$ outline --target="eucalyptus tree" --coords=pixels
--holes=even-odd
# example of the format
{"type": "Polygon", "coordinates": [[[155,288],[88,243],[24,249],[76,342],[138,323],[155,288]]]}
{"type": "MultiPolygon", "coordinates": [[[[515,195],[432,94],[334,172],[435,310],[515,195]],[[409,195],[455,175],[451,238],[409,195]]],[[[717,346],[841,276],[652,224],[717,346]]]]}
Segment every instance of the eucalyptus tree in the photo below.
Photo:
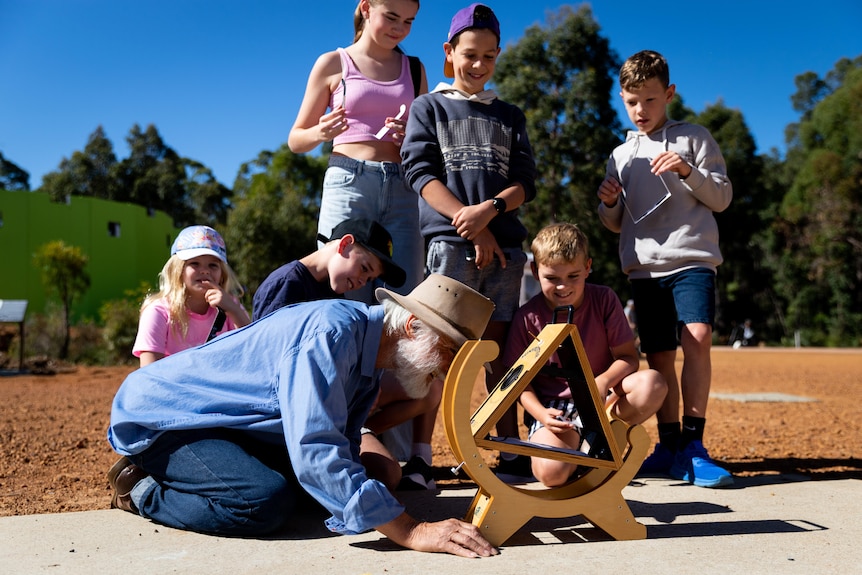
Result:
{"type": "Polygon", "coordinates": [[[118,197],[119,190],[115,173],[117,162],[112,143],[106,136],[102,126],[98,126],[96,130],[90,135],[83,151],[74,151],[70,158],[62,158],[57,171],[50,172],[44,176],[41,190],[49,195],[54,201],[62,202],[73,196],[84,196],[112,200],[123,199],[118,197]]]}
{"type": "Polygon", "coordinates": [[[18,166],[3,156],[2,152],[0,152],[0,189],[4,189],[10,191],[30,191],[29,177],[29,173],[18,166]]]}
{"type": "Polygon", "coordinates": [[[253,161],[242,165],[234,185],[234,206],[230,213],[224,235],[230,250],[231,264],[248,291],[253,293],[270,272],[283,264],[304,256],[316,249],[316,232],[323,178],[326,167],[326,159],[305,154],[294,154],[283,144],[276,152],[264,151],[253,161]]]}
{"type": "Polygon", "coordinates": [[[49,242],[39,247],[34,256],[34,265],[40,270],[44,287],[47,293],[59,297],[63,310],[63,317],[64,337],[60,352],[60,358],[65,360],[68,356],[70,339],[70,325],[71,309],[73,302],[86,292],[90,285],[90,277],[86,269],[88,258],[78,246],[67,245],[61,240],[49,242]]]}
{"type": "Polygon", "coordinates": [[[232,208],[233,191],[218,181],[209,168],[199,162],[186,158],[182,159],[185,175],[183,186],[187,196],[187,200],[193,211],[193,224],[208,225],[215,228],[219,228],[227,223],[228,214],[232,208]]]}
{"type": "Polygon", "coordinates": [[[556,221],[570,221],[578,224],[589,237],[594,258],[593,279],[627,291],[617,255],[618,236],[606,230],[597,218],[597,189],[603,178],[607,157],[622,138],[622,127],[609,99],[619,91],[615,87],[620,61],[601,32],[587,4],[575,9],[565,5],[555,13],[549,13],[546,26],[535,25],[526,29],[523,37],[502,50],[494,75],[494,87],[502,99],[519,106],[526,115],[528,132],[539,172],[536,199],[522,208],[522,217],[532,236],[543,226],[556,221]]]}
{"type": "Polygon", "coordinates": [[[862,342],[862,151],[862,55],[852,60],[843,57],[823,80],[811,71],[796,77],[797,92],[793,98],[794,108],[802,114],[801,121],[788,129],[789,146],[787,156],[790,184],[775,221],[771,265],[775,271],[776,288],[787,303],[787,322],[792,330],[801,334],[804,343],[819,345],[842,345],[859,346],[862,342]]]}
{"type": "Polygon", "coordinates": [[[149,209],[162,210],[171,216],[178,227],[194,224],[195,210],[185,186],[186,177],[184,161],[179,154],[164,142],[154,125],[149,125],[144,131],[135,123],[126,139],[130,152],[128,157],[120,161],[115,172],[120,189],[117,199],[141,205],[149,209]]]}
{"type": "Polygon", "coordinates": [[[720,101],[709,106],[689,120],[708,129],[717,142],[725,160],[728,176],[733,186],[733,199],[727,209],[715,215],[719,226],[720,246],[724,261],[718,269],[717,280],[717,299],[716,333],[728,336],[735,323],[741,325],[745,319],[751,319],[758,326],[760,339],[766,339],[762,327],[774,313],[774,293],[771,283],[771,272],[764,267],[763,234],[769,225],[768,207],[780,200],[780,191],[768,185],[763,176],[763,158],[757,155],[755,140],[740,111],[728,108],[720,101]]]}

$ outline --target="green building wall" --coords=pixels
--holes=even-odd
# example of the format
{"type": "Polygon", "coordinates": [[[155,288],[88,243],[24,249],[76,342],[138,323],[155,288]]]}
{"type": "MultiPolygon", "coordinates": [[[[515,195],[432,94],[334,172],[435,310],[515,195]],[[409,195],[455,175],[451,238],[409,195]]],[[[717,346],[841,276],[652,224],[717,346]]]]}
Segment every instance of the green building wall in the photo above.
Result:
{"type": "Polygon", "coordinates": [[[73,320],[87,318],[98,319],[98,311],[104,301],[122,298],[126,290],[135,289],[144,281],[155,287],[159,271],[169,257],[171,243],[178,232],[169,216],[162,212],[149,212],[141,206],[85,197],[72,197],[68,203],[55,203],[44,193],[0,190],[0,299],[25,299],[29,301],[27,314],[43,313],[48,296],[39,271],[33,261],[34,255],[41,246],[50,241],[63,240],[67,245],[78,246],[88,258],[87,270],[91,281],[90,289],[73,305],[73,320]]]}

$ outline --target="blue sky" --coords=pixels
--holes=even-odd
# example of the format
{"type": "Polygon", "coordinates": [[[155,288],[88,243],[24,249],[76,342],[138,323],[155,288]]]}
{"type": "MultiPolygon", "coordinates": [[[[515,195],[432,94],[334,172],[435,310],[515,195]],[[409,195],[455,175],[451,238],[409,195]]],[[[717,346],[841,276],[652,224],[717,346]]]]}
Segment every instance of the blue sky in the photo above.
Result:
{"type": "MultiPolygon", "coordinates": [[[[57,169],[62,159],[85,147],[89,135],[101,124],[120,159],[129,155],[125,139],[133,125],[154,124],[167,144],[180,154],[210,166],[218,180],[230,187],[241,164],[285,142],[299,106],[311,66],[320,53],[351,43],[353,0],[0,0],[0,153],[30,174],[31,189],[39,188],[44,174],[57,169]]],[[[698,111],[717,101],[742,112],[762,154],[775,148],[784,153],[784,127],[799,120],[790,103],[795,76],[811,70],[823,77],[840,58],[862,55],[862,3],[857,0],[788,1],[662,2],[603,0],[589,3],[604,35],[621,58],[643,49],[656,49],[669,59],[672,81],[688,106],[698,111]]],[[[432,87],[442,80],[442,49],[451,16],[469,0],[424,0],[404,50],[423,59],[432,87]]],[[[565,3],[543,0],[489,0],[502,24],[503,45],[519,40],[528,26],[547,24],[547,16],[565,3]]]]}

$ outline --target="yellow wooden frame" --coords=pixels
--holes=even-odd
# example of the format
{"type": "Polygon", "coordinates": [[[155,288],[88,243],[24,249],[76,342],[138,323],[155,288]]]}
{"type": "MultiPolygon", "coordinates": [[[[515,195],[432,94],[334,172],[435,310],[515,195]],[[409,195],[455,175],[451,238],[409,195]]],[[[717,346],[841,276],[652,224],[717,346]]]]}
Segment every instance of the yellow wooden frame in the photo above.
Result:
{"type": "Polygon", "coordinates": [[[610,417],[599,394],[576,326],[572,324],[549,324],[544,328],[473,414],[469,413],[472,388],[485,363],[494,359],[498,353],[498,346],[492,341],[468,341],[458,353],[447,375],[441,406],[441,412],[449,443],[462,468],[479,486],[465,519],[477,525],[492,545],[501,545],[533,517],[569,517],[580,515],[618,541],[646,538],[646,527],[636,521],[622,495],[622,490],[632,479],[646,456],[650,441],[641,425],[630,426],[619,420],[610,417]],[[496,438],[490,435],[497,422],[552,355],[562,344],[574,346],[592,406],[578,404],[579,412],[589,412],[593,422],[597,421],[607,447],[601,457],[570,450],[562,450],[521,441],[516,438],[496,438]],[[571,462],[590,469],[566,485],[549,489],[537,484],[518,486],[506,484],[486,465],[479,448],[484,448],[571,462]]]}

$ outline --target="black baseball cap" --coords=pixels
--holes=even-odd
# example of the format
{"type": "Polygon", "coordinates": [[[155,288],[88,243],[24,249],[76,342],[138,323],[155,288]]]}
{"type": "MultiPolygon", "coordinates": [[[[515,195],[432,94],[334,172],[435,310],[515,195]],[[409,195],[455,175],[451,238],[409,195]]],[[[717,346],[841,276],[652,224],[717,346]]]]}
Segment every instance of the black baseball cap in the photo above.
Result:
{"type": "Polygon", "coordinates": [[[337,225],[332,231],[330,239],[321,234],[317,236],[318,241],[326,243],[334,239],[339,239],[348,234],[352,234],[356,242],[379,258],[383,267],[383,272],[380,277],[385,283],[396,288],[403,286],[406,280],[406,272],[392,260],[393,247],[392,238],[387,230],[377,222],[366,218],[355,218],[346,220],[337,225]]]}

